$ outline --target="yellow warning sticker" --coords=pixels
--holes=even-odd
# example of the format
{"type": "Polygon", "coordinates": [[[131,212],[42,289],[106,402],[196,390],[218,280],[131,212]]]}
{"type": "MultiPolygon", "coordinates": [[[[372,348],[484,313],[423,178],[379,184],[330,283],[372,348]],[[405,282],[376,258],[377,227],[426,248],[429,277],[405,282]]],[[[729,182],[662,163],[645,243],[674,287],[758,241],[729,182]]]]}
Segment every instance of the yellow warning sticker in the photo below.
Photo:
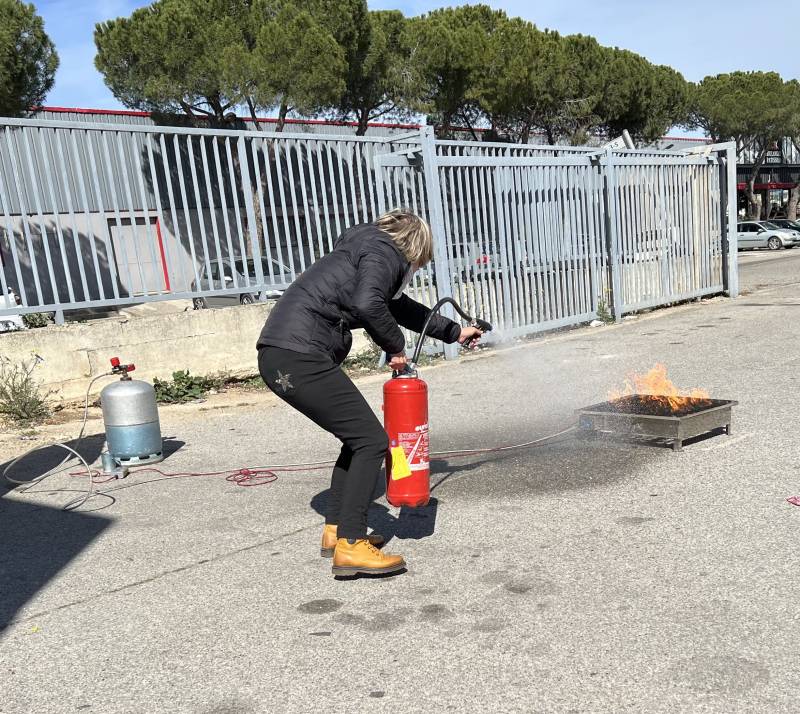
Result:
{"type": "Polygon", "coordinates": [[[412,473],[402,446],[400,446],[390,448],[391,458],[391,476],[392,480],[399,480],[411,476],[412,473]]]}

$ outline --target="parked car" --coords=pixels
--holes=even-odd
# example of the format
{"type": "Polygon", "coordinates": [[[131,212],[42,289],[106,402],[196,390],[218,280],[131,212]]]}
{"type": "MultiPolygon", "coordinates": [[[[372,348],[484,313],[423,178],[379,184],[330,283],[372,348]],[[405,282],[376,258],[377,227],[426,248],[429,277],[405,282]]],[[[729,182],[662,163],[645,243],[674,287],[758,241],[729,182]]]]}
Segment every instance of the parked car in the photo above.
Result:
{"type": "Polygon", "coordinates": [[[770,224],[778,226],[781,230],[789,230],[794,231],[800,233],[800,221],[786,219],[784,218],[773,218],[769,220],[770,224]]]}
{"type": "Polygon", "coordinates": [[[738,223],[738,249],[767,248],[774,250],[793,247],[800,244],[800,232],[790,229],[783,229],[770,222],[764,221],[747,221],[738,223]]]}
{"type": "MultiPolygon", "coordinates": [[[[192,281],[191,291],[221,290],[238,286],[242,288],[242,292],[200,296],[193,298],[193,309],[251,304],[257,301],[259,292],[255,270],[255,263],[252,258],[244,262],[240,259],[235,259],[236,282],[234,282],[230,259],[223,259],[223,275],[221,281],[219,261],[211,260],[211,270],[209,278],[205,262],[201,267],[199,274],[200,283],[192,281]]],[[[271,267],[274,283],[272,287],[265,290],[266,298],[278,298],[293,280],[290,269],[275,259],[263,258],[262,263],[262,273],[268,281],[271,267]]]]}

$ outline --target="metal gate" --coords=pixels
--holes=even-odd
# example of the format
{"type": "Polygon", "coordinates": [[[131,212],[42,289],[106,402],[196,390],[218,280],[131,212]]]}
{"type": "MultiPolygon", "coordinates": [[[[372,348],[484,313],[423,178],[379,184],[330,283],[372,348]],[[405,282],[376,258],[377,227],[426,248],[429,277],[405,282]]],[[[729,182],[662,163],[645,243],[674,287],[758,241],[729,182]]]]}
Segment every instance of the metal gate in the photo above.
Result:
{"type": "Polygon", "coordinates": [[[428,219],[434,234],[434,262],[416,275],[410,290],[413,297],[428,305],[447,295],[497,325],[492,339],[504,339],[591,320],[724,291],[736,295],[735,150],[732,144],[701,147],[700,152],[638,151],[436,140],[430,127],[389,137],[329,136],[151,126],[124,126],[0,118],[0,315],[50,310],[63,319],[63,311],[168,299],[218,297],[228,299],[278,293],[318,257],[332,250],[335,237],[352,224],[369,221],[388,208],[404,205],[428,219]],[[6,306],[10,289],[22,300],[18,308],[6,306]]]}
{"type": "Polygon", "coordinates": [[[723,187],[725,178],[716,154],[707,156],[658,157],[646,156],[615,156],[605,166],[614,195],[614,220],[611,228],[613,267],[618,274],[620,311],[627,312],[722,292],[725,288],[723,268],[727,246],[724,237],[727,209],[723,187]]]}
{"type": "Polygon", "coordinates": [[[434,261],[429,272],[421,274],[414,289],[425,299],[432,285],[439,297],[452,296],[471,313],[482,315],[497,327],[491,339],[500,340],[580,323],[608,315],[620,320],[622,314],[724,291],[736,295],[735,207],[728,200],[730,182],[736,179],[731,145],[706,146],[703,156],[676,152],[618,151],[591,148],[472,144],[463,142],[435,142],[429,132],[421,132],[420,144],[375,157],[380,209],[403,204],[421,212],[431,224],[436,240],[434,261]]]}

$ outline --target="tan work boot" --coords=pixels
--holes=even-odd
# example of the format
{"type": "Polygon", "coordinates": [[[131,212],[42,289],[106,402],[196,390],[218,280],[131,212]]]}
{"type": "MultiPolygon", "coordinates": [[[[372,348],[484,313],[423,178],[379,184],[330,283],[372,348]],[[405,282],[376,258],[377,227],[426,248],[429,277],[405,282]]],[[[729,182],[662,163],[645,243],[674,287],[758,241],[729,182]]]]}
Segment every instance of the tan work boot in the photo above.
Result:
{"type": "MultiPolygon", "coordinates": [[[[333,557],[337,541],[337,525],[333,524],[325,524],[322,535],[321,550],[321,556],[327,558],[333,557]]],[[[378,547],[383,545],[385,539],[381,534],[371,533],[367,537],[371,545],[378,547]]]]}
{"type": "Polygon", "coordinates": [[[378,574],[392,573],[405,568],[405,562],[402,556],[386,554],[376,548],[366,539],[359,539],[351,543],[348,539],[338,538],[334,552],[332,570],[333,575],[378,574]]]}

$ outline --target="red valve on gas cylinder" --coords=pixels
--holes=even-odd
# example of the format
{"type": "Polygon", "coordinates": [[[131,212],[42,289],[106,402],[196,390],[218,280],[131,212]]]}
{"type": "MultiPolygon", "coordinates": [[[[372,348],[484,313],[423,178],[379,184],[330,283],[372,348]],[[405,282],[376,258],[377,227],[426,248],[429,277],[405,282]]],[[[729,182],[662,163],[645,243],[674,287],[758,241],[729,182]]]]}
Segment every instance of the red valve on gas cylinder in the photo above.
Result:
{"type": "Polygon", "coordinates": [[[415,370],[407,368],[403,373],[394,373],[392,378],[385,383],[383,388],[384,404],[384,424],[389,440],[389,451],[386,459],[387,499],[392,506],[422,507],[428,504],[430,497],[430,477],[428,423],[428,403],[427,384],[418,377],[415,370]]]}
{"type": "Polygon", "coordinates": [[[119,357],[114,357],[109,360],[112,366],[112,370],[111,370],[113,374],[121,374],[124,379],[128,378],[128,373],[135,370],[135,366],[133,363],[129,364],[121,364],[119,357]]]}

